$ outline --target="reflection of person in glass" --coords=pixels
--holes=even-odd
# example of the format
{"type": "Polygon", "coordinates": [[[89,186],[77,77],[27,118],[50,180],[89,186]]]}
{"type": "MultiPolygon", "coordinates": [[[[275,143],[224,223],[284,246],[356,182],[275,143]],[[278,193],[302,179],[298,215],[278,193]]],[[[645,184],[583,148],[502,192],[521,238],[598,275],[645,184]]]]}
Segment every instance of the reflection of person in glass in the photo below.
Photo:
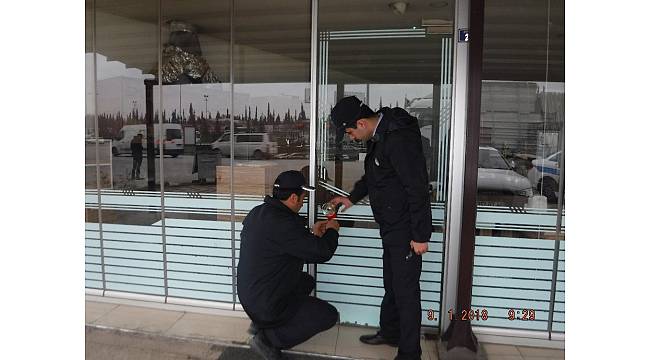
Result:
{"type": "Polygon", "coordinates": [[[141,180],[140,173],[140,169],[143,157],[143,138],[142,134],[138,134],[133,137],[130,145],[133,161],[132,169],[131,174],[131,179],[136,179],[141,180]]]}
{"type": "Polygon", "coordinates": [[[398,107],[392,108],[384,107],[375,112],[353,95],[340,100],[331,112],[331,119],[339,131],[344,131],[354,140],[366,142],[367,152],[364,162],[364,175],[355,184],[349,197],[336,197],[330,202],[344,205],[342,212],[368,195],[375,220],[379,225],[383,248],[383,280],[385,292],[381,305],[380,316],[380,329],[376,334],[360,336],[360,342],[373,345],[386,344],[399,347],[396,359],[420,359],[421,302],[419,281],[422,267],[421,255],[427,251],[432,229],[426,166],[417,119],[398,107]]]}
{"type": "Polygon", "coordinates": [[[281,358],[281,349],[289,349],[334,326],[338,320],[338,313],[335,307],[320,299],[309,296],[315,286],[315,279],[302,271],[305,262],[322,263],[331,259],[338,245],[338,234],[339,224],[334,220],[316,222],[311,233],[305,226],[306,221],[299,213],[308,191],[314,191],[313,187],[307,186],[301,172],[292,170],[281,173],[274,182],[273,197],[266,196],[264,203],[252,209],[242,223],[240,257],[237,269],[237,292],[242,306],[252,321],[249,332],[255,336],[251,339],[251,348],[267,360],[281,358]]]}

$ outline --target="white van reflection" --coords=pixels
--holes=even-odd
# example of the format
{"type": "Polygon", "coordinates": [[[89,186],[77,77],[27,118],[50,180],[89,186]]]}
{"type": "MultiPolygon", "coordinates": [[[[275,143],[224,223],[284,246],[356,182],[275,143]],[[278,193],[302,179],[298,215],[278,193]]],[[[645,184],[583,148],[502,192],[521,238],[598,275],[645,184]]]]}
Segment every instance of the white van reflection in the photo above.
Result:
{"type": "MultiPolygon", "coordinates": [[[[235,158],[243,158],[260,160],[273,158],[278,152],[278,147],[276,142],[270,140],[270,137],[268,133],[235,133],[234,154],[235,158]]],[[[211,143],[211,148],[219,152],[224,156],[230,156],[230,132],[225,132],[219,139],[211,143]]]]}
{"type": "MultiPolygon", "coordinates": [[[[146,127],[145,123],[135,125],[126,125],[121,128],[117,136],[113,142],[112,152],[114,156],[125,155],[123,154],[131,155],[131,150],[130,146],[132,138],[138,134],[143,134],[143,154],[147,154],[146,127]]],[[[183,154],[184,150],[183,131],[181,124],[164,124],[163,127],[165,131],[163,142],[164,153],[173,157],[183,154]]],[[[160,138],[160,124],[153,124],[155,151],[157,156],[160,152],[159,148],[160,138]]]]}

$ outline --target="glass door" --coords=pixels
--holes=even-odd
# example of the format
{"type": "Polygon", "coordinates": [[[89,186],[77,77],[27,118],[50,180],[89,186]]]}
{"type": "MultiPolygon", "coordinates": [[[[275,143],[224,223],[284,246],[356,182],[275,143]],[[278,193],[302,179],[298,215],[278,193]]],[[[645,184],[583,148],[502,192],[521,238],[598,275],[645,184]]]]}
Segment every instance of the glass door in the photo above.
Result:
{"type": "Polygon", "coordinates": [[[472,309],[485,310],[489,315],[487,321],[476,322],[478,326],[514,330],[540,331],[538,335],[551,338],[564,332],[564,189],[563,184],[564,162],[564,1],[522,1],[486,1],[483,50],[480,121],[476,203],[475,252],[473,272],[472,309]]]}
{"type": "MultiPolygon", "coordinates": [[[[336,134],[329,121],[329,115],[337,100],[345,96],[354,95],[374,110],[384,107],[402,107],[418,119],[430,182],[430,202],[434,231],[430,239],[429,252],[424,255],[421,279],[423,327],[439,327],[445,214],[448,177],[449,134],[451,114],[452,55],[453,45],[451,33],[454,10],[454,2],[410,1],[406,7],[392,8],[382,3],[329,1],[320,4],[318,11],[318,78],[316,159],[317,179],[316,208],[336,195],[346,195],[364,172],[365,145],[336,134]]],[[[330,302],[338,308],[342,322],[378,326],[380,306],[384,293],[382,277],[382,246],[378,227],[374,220],[367,197],[339,216],[341,226],[339,248],[332,260],[316,267],[318,297],[330,302]]],[[[317,220],[324,217],[317,213],[317,220]]]]}

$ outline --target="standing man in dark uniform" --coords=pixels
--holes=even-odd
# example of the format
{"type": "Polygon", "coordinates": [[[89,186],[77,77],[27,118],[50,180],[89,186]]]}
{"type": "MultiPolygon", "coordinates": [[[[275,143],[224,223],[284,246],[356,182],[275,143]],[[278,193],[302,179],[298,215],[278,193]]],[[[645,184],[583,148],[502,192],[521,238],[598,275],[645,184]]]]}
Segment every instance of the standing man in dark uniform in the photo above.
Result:
{"type": "Polygon", "coordinates": [[[142,141],[143,137],[140,133],[133,137],[130,145],[133,161],[131,176],[131,179],[142,179],[140,176],[140,169],[143,158],[143,143],[142,141]]]}
{"type": "Polygon", "coordinates": [[[251,341],[251,348],[266,360],[276,360],[281,358],[281,349],[289,349],[334,326],[338,320],[338,313],[335,307],[323,300],[309,296],[315,286],[315,279],[302,271],[305,262],[322,263],[331,259],[338,245],[338,224],[335,220],[321,221],[314,224],[313,233],[306,228],[306,219],[298,215],[308,191],[314,191],[313,187],[307,186],[303,175],[297,170],[282,172],[275,180],[272,197],[266,196],[263,204],[252,209],[244,220],[241,238],[240,258],[237,269],[237,290],[240,302],[252,321],[250,332],[255,335],[251,341]]]}
{"type": "Polygon", "coordinates": [[[375,112],[353,95],[340,100],[331,112],[331,120],[339,131],[344,131],[354,140],[366,142],[367,152],[364,162],[365,173],[355,185],[349,197],[335,197],[331,202],[335,204],[343,203],[343,212],[368,194],[375,221],[379,224],[383,250],[383,278],[385,293],[381,304],[380,329],[376,334],[360,336],[360,341],[370,345],[387,344],[399,347],[396,359],[420,359],[421,296],[419,282],[422,265],[421,255],[428,250],[428,244],[432,231],[427,171],[417,119],[401,108],[383,108],[375,112]]]}

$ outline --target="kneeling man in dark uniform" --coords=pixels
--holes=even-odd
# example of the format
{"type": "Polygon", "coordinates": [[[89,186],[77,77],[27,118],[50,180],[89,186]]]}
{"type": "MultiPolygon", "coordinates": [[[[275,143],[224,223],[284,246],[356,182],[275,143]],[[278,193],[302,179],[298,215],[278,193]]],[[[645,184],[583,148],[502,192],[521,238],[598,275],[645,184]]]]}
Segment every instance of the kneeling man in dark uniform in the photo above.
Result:
{"type": "Polygon", "coordinates": [[[334,220],[316,222],[311,233],[306,226],[306,219],[298,215],[308,191],[314,191],[313,187],[307,186],[303,175],[297,171],[287,171],[280,174],[274,183],[273,196],[266,196],[263,204],[252,209],[243,222],[239,263],[237,269],[237,289],[240,302],[252,321],[250,332],[254,334],[250,347],[267,360],[281,358],[281,349],[289,349],[334,326],[338,320],[338,313],[335,307],[325,301],[309,296],[315,285],[315,278],[302,271],[305,263],[322,263],[331,259],[338,245],[338,234],[339,224],[334,220]]]}

